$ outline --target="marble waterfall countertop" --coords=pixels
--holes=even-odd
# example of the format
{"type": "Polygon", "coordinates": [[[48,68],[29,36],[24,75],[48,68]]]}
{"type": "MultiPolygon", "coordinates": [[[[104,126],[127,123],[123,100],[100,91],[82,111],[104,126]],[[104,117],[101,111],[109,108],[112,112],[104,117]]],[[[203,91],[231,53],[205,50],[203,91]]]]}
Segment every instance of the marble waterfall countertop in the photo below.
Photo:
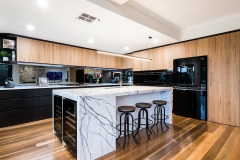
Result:
{"type": "Polygon", "coordinates": [[[153,92],[164,91],[168,90],[172,90],[172,87],[161,87],[143,86],[121,86],[123,87],[118,86],[112,87],[102,87],[86,88],[72,89],[74,88],[68,89],[64,89],[54,90],[53,93],[73,100],[77,100],[77,97],[80,96],[89,96],[104,95],[108,95],[106,94],[117,96],[130,95],[146,93],[153,92]]]}
{"type": "MultiPolygon", "coordinates": [[[[53,90],[53,94],[61,96],[64,98],[71,99],[77,102],[76,115],[77,113],[77,160],[93,160],[113,151],[116,150],[116,138],[118,134],[116,127],[117,124],[119,124],[120,116],[120,112],[117,111],[117,107],[121,105],[134,105],[138,102],[145,102],[152,103],[152,100],[161,99],[167,101],[166,110],[166,115],[169,116],[167,123],[172,123],[172,87],[161,87],[139,86],[125,86],[121,87],[117,86],[115,87],[104,87],[69,89],[59,89],[53,90]]],[[[138,113],[139,109],[135,109],[137,110],[133,113],[134,119],[137,118],[138,113]]],[[[153,114],[154,106],[149,109],[149,115],[153,114]]]]}

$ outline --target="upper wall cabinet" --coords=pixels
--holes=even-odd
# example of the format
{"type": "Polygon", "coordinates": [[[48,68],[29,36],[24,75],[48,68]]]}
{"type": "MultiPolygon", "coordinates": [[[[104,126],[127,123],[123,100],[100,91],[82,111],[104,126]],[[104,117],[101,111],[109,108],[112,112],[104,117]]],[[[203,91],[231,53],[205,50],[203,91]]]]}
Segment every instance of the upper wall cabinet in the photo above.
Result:
{"type": "Polygon", "coordinates": [[[18,61],[27,62],[43,63],[52,64],[57,64],[77,66],[101,67],[106,68],[122,68],[122,58],[113,56],[109,56],[100,54],[93,50],[77,47],[54,43],[37,40],[21,37],[17,37],[17,43],[18,61]]]}
{"type": "Polygon", "coordinates": [[[52,63],[52,52],[53,44],[48,42],[40,41],[26,38],[18,37],[17,38],[17,47],[18,57],[18,61],[27,62],[46,63],[52,63]]]}

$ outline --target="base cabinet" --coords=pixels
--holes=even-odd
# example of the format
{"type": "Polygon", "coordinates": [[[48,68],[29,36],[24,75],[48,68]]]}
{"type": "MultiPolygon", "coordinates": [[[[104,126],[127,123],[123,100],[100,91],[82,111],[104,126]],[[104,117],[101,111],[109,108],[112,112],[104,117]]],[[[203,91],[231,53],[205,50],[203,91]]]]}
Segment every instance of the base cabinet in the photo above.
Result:
{"type": "Polygon", "coordinates": [[[76,158],[77,152],[77,129],[76,131],[77,125],[77,102],[69,99],[63,98],[59,96],[54,95],[54,128],[55,134],[60,140],[60,141],[65,143],[67,147],[67,148],[76,158]]]}
{"type": "Polygon", "coordinates": [[[28,122],[45,119],[53,117],[52,116],[52,89],[23,89],[21,90],[6,90],[0,91],[0,127],[5,127],[9,126],[28,122]]]}
{"type": "Polygon", "coordinates": [[[180,90],[174,89],[173,92],[173,112],[174,114],[186,117],[188,117],[203,120],[207,120],[207,100],[206,91],[185,90],[180,90]]]}
{"type": "Polygon", "coordinates": [[[55,95],[54,98],[54,116],[53,114],[54,118],[54,125],[55,135],[60,139],[58,140],[62,141],[62,97],[60,96],[55,95]]]}
{"type": "Polygon", "coordinates": [[[67,145],[69,150],[76,156],[77,154],[77,129],[76,131],[77,125],[77,105],[76,101],[71,100],[67,99],[63,99],[63,140],[66,144],[67,145]]]}

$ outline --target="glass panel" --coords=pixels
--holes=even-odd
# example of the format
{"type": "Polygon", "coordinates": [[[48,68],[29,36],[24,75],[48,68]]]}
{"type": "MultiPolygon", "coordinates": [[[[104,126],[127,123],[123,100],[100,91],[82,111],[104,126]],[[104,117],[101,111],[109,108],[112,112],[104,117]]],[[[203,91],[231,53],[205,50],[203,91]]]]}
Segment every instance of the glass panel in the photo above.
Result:
{"type": "Polygon", "coordinates": [[[12,77],[12,66],[10,65],[0,64],[0,86],[4,86],[5,85],[5,81],[8,77],[12,77]]]}

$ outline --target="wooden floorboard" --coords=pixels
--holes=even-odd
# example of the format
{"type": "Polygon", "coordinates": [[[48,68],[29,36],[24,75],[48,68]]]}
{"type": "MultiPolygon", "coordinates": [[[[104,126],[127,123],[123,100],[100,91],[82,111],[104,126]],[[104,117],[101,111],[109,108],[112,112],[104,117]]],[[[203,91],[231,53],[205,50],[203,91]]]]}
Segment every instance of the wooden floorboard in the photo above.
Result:
{"type": "MultiPolygon", "coordinates": [[[[158,159],[166,160],[170,159],[175,160],[186,160],[184,159],[195,160],[201,159],[210,160],[239,160],[240,154],[239,147],[240,149],[240,128],[216,123],[203,121],[177,116],[173,116],[173,124],[169,126],[168,130],[165,126],[165,131],[163,134],[159,126],[153,128],[153,132],[149,141],[144,130],[140,130],[139,139],[140,144],[138,145],[134,142],[132,138],[126,143],[125,149],[122,149],[123,140],[121,137],[117,142],[117,150],[106,155],[105,155],[97,160],[160,160],[158,159]]],[[[75,160],[75,159],[53,134],[52,125],[52,119],[45,119],[47,120],[38,121],[4,128],[0,128],[0,160],[75,160]]]]}

